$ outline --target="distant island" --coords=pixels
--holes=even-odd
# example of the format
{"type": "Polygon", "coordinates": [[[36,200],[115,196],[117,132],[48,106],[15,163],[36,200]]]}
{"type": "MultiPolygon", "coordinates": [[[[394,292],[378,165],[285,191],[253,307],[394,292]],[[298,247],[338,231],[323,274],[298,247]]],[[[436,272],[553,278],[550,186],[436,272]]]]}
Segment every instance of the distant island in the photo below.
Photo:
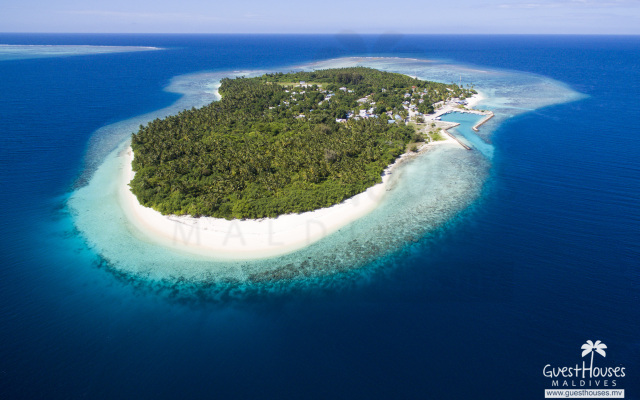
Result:
{"type": "Polygon", "coordinates": [[[361,67],[269,74],[254,78],[223,79],[219,90],[222,99],[199,109],[186,110],[174,116],[154,120],[132,135],[131,146],[134,157],[131,165],[136,174],[129,184],[139,203],[165,214],[200,216],[230,219],[257,219],[309,211],[331,206],[355,195],[380,182],[382,172],[402,154],[416,149],[416,144],[430,139],[414,128],[440,103],[453,99],[463,100],[476,92],[471,88],[420,80],[405,75],[361,67]]]}

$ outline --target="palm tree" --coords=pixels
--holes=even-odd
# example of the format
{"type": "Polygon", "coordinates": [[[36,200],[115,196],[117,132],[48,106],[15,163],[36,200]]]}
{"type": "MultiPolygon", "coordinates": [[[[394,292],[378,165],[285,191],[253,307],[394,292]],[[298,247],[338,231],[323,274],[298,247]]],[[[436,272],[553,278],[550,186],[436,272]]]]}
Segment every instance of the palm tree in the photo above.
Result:
{"type": "Polygon", "coordinates": [[[591,353],[591,368],[593,365],[593,357],[594,351],[601,355],[601,356],[606,357],[606,352],[603,350],[607,348],[607,346],[599,340],[594,343],[590,340],[586,340],[588,341],[580,347],[583,349],[582,358],[591,353]]]}

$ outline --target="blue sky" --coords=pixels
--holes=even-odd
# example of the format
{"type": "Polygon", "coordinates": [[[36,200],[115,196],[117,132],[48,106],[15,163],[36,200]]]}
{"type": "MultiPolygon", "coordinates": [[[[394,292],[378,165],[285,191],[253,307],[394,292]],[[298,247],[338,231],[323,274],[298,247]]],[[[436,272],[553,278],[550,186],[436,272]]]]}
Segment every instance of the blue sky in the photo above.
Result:
{"type": "Polygon", "coordinates": [[[640,34],[640,0],[528,0],[520,1],[498,0],[447,0],[363,1],[328,0],[309,2],[285,0],[281,1],[233,0],[217,1],[205,0],[4,0],[0,6],[0,31],[7,32],[182,33],[404,33],[564,33],[599,34],[640,34]]]}

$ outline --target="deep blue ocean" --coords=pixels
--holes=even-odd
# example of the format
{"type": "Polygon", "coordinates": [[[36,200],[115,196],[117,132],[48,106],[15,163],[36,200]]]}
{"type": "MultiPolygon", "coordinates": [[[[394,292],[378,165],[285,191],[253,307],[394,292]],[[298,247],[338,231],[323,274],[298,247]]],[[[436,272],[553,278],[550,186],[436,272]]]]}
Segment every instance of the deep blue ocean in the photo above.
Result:
{"type": "Polygon", "coordinates": [[[497,399],[542,399],[551,381],[543,375],[544,365],[571,366],[582,361],[580,346],[587,340],[606,342],[607,358],[598,358],[598,366],[625,366],[627,375],[616,382],[629,399],[640,399],[640,127],[640,37],[608,36],[450,36],[106,35],[0,34],[1,44],[43,44],[155,46],[165,50],[0,61],[0,399],[63,398],[352,399],[356,398],[497,399]],[[64,201],[79,182],[90,137],[99,127],[169,106],[179,95],[162,91],[174,76],[195,72],[267,68],[353,55],[377,55],[436,59],[482,67],[530,72],[556,79],[586,97],[519,115],[500,125],[490,138],[495,150],[491,175],[478,202],[454,224],[441,230],[436,239],[390,259],[367,278],[344,285],[213,299],[198,295],[207,288],[157,288],[115,273],[86,244],[71,222],[64,201]]]}

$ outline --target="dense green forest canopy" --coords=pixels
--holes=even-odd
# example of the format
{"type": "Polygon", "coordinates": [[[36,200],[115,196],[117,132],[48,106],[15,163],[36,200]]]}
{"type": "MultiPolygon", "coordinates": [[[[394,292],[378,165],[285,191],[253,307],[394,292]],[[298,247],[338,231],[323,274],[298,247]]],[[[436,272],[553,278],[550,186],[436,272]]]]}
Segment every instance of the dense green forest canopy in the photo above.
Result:
{"type": "Polygon", "coordinates": [[[380,182],[383,170],[405,151],[409,143],[423,140],[412,125],[406,125],[398,113],[406,114],[407,104],[412,105],[417,112],[433,112],[433,104],[449,98],[469,96],[473,91],[456,86],[418,80],[405,75],[358,67],[301,72],[268,74],[255,78],[222,79],[219,91],[223,98],[199,109],[185,110],[176,115],[154,120],[132,135],[131,145],[134,153],[133,170],[137,173],[129,185],[141,204],[167,214],[209,216],[231,219],[275,217],[282,214],[308,211],[336,204],[380,182]]]}

